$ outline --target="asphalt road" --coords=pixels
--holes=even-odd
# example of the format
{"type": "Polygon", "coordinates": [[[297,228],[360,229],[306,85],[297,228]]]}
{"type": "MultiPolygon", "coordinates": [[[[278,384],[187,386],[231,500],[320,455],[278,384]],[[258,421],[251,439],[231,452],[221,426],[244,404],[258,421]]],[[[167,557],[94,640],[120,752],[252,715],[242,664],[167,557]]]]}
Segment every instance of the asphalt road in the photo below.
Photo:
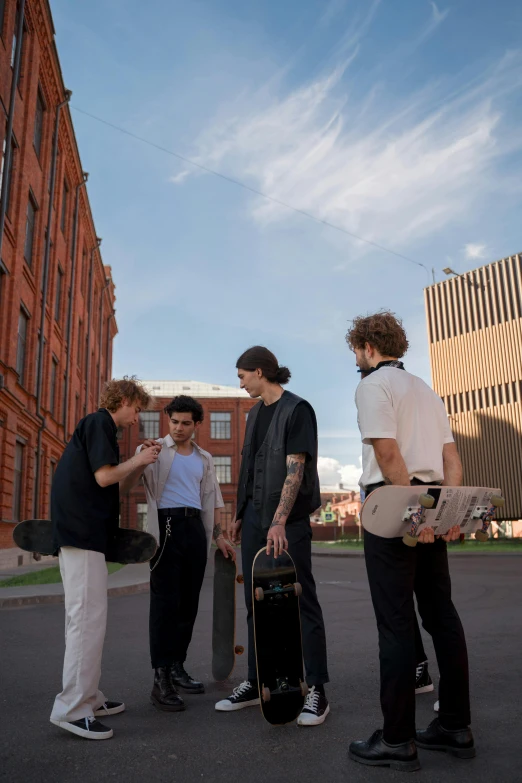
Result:
{"type": "MultiPolygon", "coordinates": [[[[181,783],[198,780],[285,783],[400,780],[405,774],[383,769],[369,769],[347,760],[347,746],[351,739],[367,738],[380,724],[376,633],[363,561],[359,558],[314,558],[314,567],[327,627],[331,682],[327,690],[332,710],[324,725],[315,728],[269,727],[256,707],[232,713],[215,713],[214,702],[227,695],[232,687],[213,683],[210,672],[212,569],[208,569],[187,670],[207,683],[207,693],[187,698],[188,708],[185,713],[167,714],[157,712],[149,702],[151,683],[147,635],[148,594],[110,598],[102,683],[106,697],[126,700],[127,712],[104,721],[115,729],[113,740],[89,743],[49,724],[52,700],[60,685],[63,650],[63,606],[55,605],[0,610],[0,718],[0,779],[15,783],[51,783],[174,781],[181,783]]],[[[516,557],[487,556],[452,560],[454,597],[467,633],[472,674],[473,724],[479,756],[474,761],[458,761],[443,754],[420,751],[422,770],[414,779],[428,782],[519,783],[522,779],[520,748],[522,681],[520,654],[522,647],[522,561],[516,557]]],[[[423,728],[433,717],[434,694],[417,697],[418,725],[423,728]]],[[[238,600],[238,643],[246,644],[242,597],[238,600]]],[[[246,655],[238,660],[231,685],[237,685],[246,674],[246,655]]],[[[438,674],[430,641],[426,642],[433,676],[438,674]]]]}

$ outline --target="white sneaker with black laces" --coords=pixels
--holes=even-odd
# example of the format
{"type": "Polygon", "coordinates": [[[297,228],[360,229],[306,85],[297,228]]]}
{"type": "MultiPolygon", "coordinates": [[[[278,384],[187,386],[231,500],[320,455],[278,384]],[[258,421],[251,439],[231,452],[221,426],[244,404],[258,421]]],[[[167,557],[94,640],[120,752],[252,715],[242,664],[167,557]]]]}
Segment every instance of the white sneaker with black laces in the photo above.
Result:
{"type": "Polygon", "coordinates": [[[231,695],[227,698],[216,703],[215,708],[218,711],[232,711],[242,709],[250,706],[259,705],[260,702],[258,686],[246,680],[234,689],[231,695]]]}
{"type": "Polygon", "coordinates": [[[298,726],[310,726],[322,724],[325,720],[330,710],[326,696],[315,689],[315,686],[312,686],[307,695],[303,709],[297,720],[298,726]]]}
{"type": "Polygon", "coordinates": [[[125,703],[118,701],[112,701],[106,700],[98,709],[94,710],[94,717],[103,717],[118,714],[125,710],[125,703]]]}
{"type": "Polygon", "coordinates": [[[416,695],[433,691],[434,687],[431,677],[428,670],[428,661],[424,661],[416,666],[416,678],[415,693],[416,695]]]}
{"type": "Polygon", "coordinates": [[[60,721],[51,719],[51,723],[81,737],[92,740],[104,740],[113,737],[113,730],[104,725],[93,717],[91,716],[74,721],[60,721]]]}

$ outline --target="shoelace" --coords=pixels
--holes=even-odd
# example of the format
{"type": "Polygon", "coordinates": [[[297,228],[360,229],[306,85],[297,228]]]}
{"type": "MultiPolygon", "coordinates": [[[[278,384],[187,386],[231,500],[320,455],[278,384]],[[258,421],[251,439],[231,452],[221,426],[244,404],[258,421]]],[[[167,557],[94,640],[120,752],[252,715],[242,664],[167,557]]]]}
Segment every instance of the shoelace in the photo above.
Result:
{"type": "Polygon", "coordinates": [[[416,666],[416,679],[420,679],[418,678],[422,675],[424,668],[425,664],[424,662],[416,666]]]}
{"type": "Polygon", "coordinates": [[[251,683],[247,680],[248,681],[243,681],[240,685],[233,689],[233,695],[234,697],[238,697],[240,696],[252,687],[251,683]]]}
{"type": "Polygon", "coordinates": [[[85,726],[87,730],[90,730],[90,724],[92,724],[96,719],[92,716],[88,717],[85,717],[85,726]]]}
{"type": "Polygon", "coordinates": [[[319,700],[320,696],[319,692],[315,690],[315,686],[312,686],[308,693],[306,697],[304,708],[312,711],[316,713],[319,705],[319,700]]]}

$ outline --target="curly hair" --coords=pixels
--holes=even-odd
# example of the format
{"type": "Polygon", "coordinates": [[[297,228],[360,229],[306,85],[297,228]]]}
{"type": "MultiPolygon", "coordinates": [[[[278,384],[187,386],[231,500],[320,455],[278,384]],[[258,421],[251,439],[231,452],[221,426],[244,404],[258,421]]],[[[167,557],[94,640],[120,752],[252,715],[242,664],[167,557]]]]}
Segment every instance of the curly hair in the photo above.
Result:
{"type": "Polygon", "coordinates": [[[139,405],[143,411],[148,408],[151,400],[151,396],[145,389],[135,376],[125,376],[120,380],[113,379],[107,382],[100,397],[99,406],[113,413],[121,408],[125,400],[129,403],[134,403],[139,405]]]}
{"type": "Polygon", "coordinates": [[[191,397],[186,395],[177,395],[164,409],[164,413],[171,417],[173,413],[192,413],[192,418],[195,423],[203,421],[204,415],[204,410],[202,406],[198,401],[191,397]]]}
{"type": "Polygon", "coordinates": [[[409,345],[401,320],[396,317],[394,313],[383,310],[376,314],[356,317],[352,322],[351,326],[346,335],[346,341],[352,349],[363,349],[367,342],[376,349],[382,356],[400,358],[407,352],[409,345]]]}

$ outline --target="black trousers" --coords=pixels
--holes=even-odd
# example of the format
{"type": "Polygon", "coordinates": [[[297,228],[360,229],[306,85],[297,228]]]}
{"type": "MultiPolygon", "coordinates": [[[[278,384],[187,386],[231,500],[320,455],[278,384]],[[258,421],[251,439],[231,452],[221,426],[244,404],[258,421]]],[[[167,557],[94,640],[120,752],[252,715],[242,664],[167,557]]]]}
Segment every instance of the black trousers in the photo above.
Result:
{"type": "Polygon", "coordinates": [[[198,610],[200,592],[203,582],[207,559],[207,540],[201,516],[189,517],[171,516],[168,525],[171,534],[167,535],[167,522],[169,517],[159,512],[160,542],[157,553],[151,561],[149,631],[151,663],[153,668],[169,666],[176,661],[185,662],[198,610]]]}
{"type": "MultiPolygon", "coordinates": [[[[321,608],[318,601],[315,582],[312,574],[311,553],[311,544],[312,534],[309,518],[289,523],[286,527],[286,535],[289,545],[288,550],[295,563],[298,581],[302,584],[302,593],[300,600],[303,648],[303,653],[307,682],[309,686],[326,684],[329,680],[327,662],[326,641],[324,623],[321,608]]],[[[243,569],[248,632],[248,677],[251,682],[257,679],[253,622],[252,577],[252,567],[256,554],[267,542],[267,532],[261,527],[256,511],[250,499],[243,514],[241,540],[242,567],[243,569]]]]}
{"type": "Polygon", "coordinates": [[[413,548],[404,545],[401,538],[385,539],[364,531],[365,558],[373,605],[378,626],[381,687],[381,706],[384,718],[384,739],[391,743],[403,742],[415,737],[415,674],[416,658],[414,592],[423,626],[432,637],[440,673],[439,696],[440,703],[439,720],[446,729],[458,729],[469,725],[470,719],[468,658],[464,631],[451,597],[451,586],[446,543],[440,538],[433,544],[419,544],[413,548]]]}

